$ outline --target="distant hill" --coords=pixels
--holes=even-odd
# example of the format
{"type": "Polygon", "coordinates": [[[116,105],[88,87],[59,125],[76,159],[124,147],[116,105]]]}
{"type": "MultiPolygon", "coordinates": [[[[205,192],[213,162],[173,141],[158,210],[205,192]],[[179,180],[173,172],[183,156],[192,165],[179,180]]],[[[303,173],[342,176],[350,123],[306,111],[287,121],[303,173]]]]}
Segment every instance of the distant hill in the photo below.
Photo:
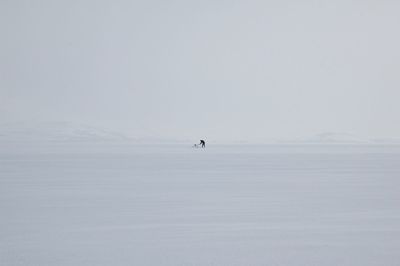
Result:
{"type": "Polygon", "coordinates": [[[9,123],[0,125],[0,140],[5,141],[51,141],[68,142],[75,141],[73,142],[86,141],[122,141],[135,140],[120,133],[95,127],[87,125],[77,124],[66,122],[42,122],[40,123],[9,123]]]}
{"type": "Polygon", "coordinates": [[[362,138],[357,136],[353,134],[346,133],[326,132],[315,135],[309,139],[305,139],[304,141],[310,143],[331,143],[344,144],[348,143],[349,144],[353,143],[364,144],[370,143],[372,142],[368,139],[362,138]]]}
{"type": "Polygon", "coordinates": [[[0,124],[0,142],[62,142],[66,143],[77,142],[128,142],[134,144],[160,144],[183,143],[189,142],[186,140],[182,140],[162,137],[155,135],[149,135],[129,136],[116,131],[88,125],[69,122],[30,122],[28,123],[17,122],[13,123],[8,123],[0,124]]]}
{"type": "Polygon", "coordinates": [[[328,132],[324,132],[308,138],[289,140],[278,141],[279,143],[296,144],[400,144],[400,139],[392,138],[364,138],[353,134],[347,133],[328,132]]]}

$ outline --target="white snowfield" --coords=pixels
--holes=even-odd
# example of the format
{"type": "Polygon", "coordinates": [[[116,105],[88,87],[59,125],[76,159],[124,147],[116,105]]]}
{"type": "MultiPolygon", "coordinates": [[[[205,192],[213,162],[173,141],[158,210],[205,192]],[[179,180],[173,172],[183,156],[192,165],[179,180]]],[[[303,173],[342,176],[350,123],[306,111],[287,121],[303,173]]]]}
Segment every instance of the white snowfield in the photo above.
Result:
{"type": "Polygon", "coordinates": [[[254,265],[357,266],[391,266],[400,265],[400,146],[358,145],[254,145],[222,146],[207,144],[206,149],[193,149],[190,144],[153,146],[117,145],[108,144],[19,146],[11,148],[4,144],[0,151],[0,265],[75,265],[254,265]]]}

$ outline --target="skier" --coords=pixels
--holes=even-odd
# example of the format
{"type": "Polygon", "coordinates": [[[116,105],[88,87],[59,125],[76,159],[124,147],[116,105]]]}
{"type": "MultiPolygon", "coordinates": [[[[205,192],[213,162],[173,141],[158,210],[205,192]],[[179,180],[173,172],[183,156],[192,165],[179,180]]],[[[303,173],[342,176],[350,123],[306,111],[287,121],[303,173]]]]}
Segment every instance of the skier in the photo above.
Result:
{"type": "Polygon", "coordinates": [[[204,140],[200,140],[200,144],[198,145],[201,145],[202,148],[205,148],[205,141],[204,140]]]}

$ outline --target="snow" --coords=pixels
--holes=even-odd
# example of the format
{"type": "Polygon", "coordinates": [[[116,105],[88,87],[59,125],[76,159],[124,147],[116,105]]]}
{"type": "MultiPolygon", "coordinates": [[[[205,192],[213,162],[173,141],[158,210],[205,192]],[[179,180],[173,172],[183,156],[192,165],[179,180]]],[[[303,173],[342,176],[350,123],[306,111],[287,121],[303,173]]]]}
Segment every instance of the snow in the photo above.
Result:
{"type": "Polygon", "coordinates": [[[28,122],[18,122],[0,123],[0,143],[15,143],[13,144],[23,143],[22,145],[28,145],[40,143],[59,143],[63,142],[68,145],[72,143],[81,143],[85,144],[90,143],[94,143],[98,144],[103,142],[118,143],[153,144],[178,143],[187,142],[187,140],[160,137],[159,134],[152,134],[148,133],[144,134],[142,130],[135,130],[135,134],[131,134],[97,126],[90,124],[86,124],[64,121],[34,121],[28,122]]]}
{"type": "Polygon", "coordinates": [[[7,142],[15,141],[16,142],[24,142],[29,141],[33,142],[44,141],[54,141],[59,142],[64,141],[68,142],[75,141],[83,141],[87,142],[100,141],[126,141],[130,139],[121,133],[108,130],[90,125],[79,124],[68,122],[62,122],[58,121],[52,122],[47,121],[45,122],[23,122],[6,123],[0,125],[0,141],[7,142]]]}
{"type": "Polygon", "coordinates": [[[354,134],[349,133],[337,132],[323,132],[307,138],[291,140],[280,140],[281,143],[304,144],[320,144],[324,145],[329,144],[372,144],[376,143],[383,144],[391,144],[394,139],[383,139],[377,140],[379,139],[361,137],[354,134]]]}
{"type": "Polygon", "coordinates": [[[148,145],[78,144],[46,144],[21,146],[2,142],[0,151],[0,265],[268,265],[400,265],[400,192],[400,146],[378,145],[210,145],[205,149],[193,149],[190,144],[152,146],[148,145]]]}

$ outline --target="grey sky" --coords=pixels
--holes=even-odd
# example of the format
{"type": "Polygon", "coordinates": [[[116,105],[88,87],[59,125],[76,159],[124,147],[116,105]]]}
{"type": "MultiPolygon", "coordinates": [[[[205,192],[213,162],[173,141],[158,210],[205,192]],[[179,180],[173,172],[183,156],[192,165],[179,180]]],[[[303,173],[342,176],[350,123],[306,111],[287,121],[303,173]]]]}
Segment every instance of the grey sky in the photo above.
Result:
{"type": "Polygon", "coordinates": [[[141,1],[106,1],[0,0],[0,122],[60,120],[77,122],[100,126],[134,135],[138,132],[177,138],[200,137],[212,139],[241,139],[260,140],[274,138],[294,138],[307,136],[326,131],[347,132],[370,137],[400,137],[400,33],[400,1],[141,1]]]}

